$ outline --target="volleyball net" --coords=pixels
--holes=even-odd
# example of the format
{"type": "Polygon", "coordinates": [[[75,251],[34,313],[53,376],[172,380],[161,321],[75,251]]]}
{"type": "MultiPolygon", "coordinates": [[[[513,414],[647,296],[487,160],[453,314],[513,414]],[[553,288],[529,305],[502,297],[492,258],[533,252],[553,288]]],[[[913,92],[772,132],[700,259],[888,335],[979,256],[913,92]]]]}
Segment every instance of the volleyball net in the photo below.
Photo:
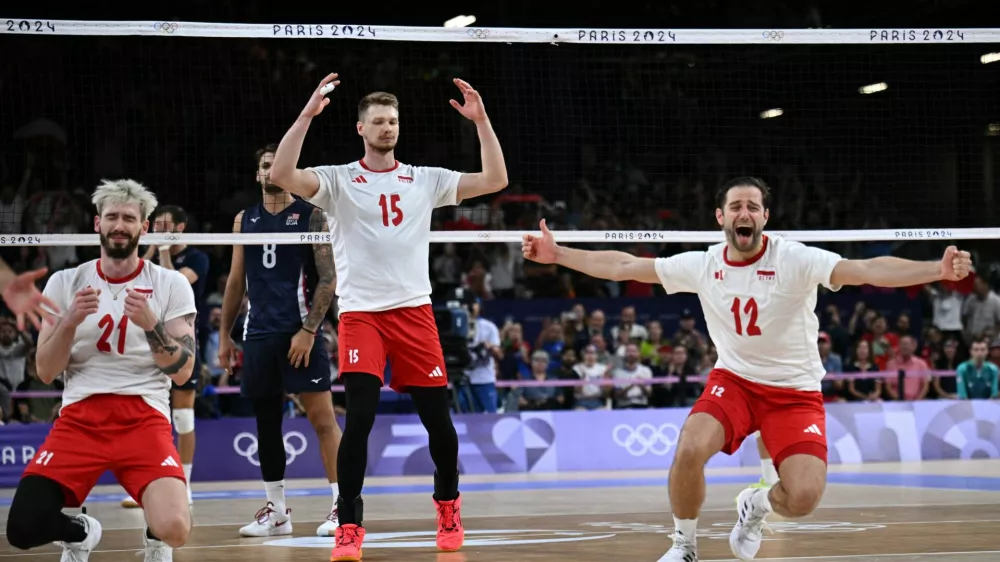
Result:
{"type": "MultiPolygon", "coordinates": [[[[504,191],[436,210],[432,226],[432,260],[456,250],[460,264],[495,264],[545,217],[558,240],[598,249],[624,244],[631,251],[662,255],[723,240],[714,217],[716,188],[726,179],[746,174],[764,178],[773,188],[769,234],[826,246],[850,257],[890,253],[913,258],[934,257],[950,242],[975,251],[977,266],[996,258],[1000,107],[1000,29],[615,29],[431,28],[328,24],[241,24],[150,21],[116,22],[0,19],[0,48],[9,54],[0,75],[0,228],[0,248],[10,263],[70,265],[98,255],[89,195],[101,178],[132,178],[152,188],[162,204],[183,206],[189,217],[185,232],[150,232],[142,243],[207,246],[218,266],[212,276],[226,271],[230,245],[313,243],[294,233],[233,234],[233,217],[261,199],[255,151],[282,138],[323,76],[336,71],[342,81],[307,135],[298,167],[350,163],[364,154],[356,129],[358,100],[372,91],[389,91],[400,100],[400,136],[395,155],[402,162],[472,172],[481,170],[476,128],[447,104],[460,96],[451,79],[463,78],[479,91],[504,151],[510,184],[504,191]]],[[[535,276],[524,296],[583,296],[604,291],[590,279],[565,290],[561,274],[535,276]]]]}

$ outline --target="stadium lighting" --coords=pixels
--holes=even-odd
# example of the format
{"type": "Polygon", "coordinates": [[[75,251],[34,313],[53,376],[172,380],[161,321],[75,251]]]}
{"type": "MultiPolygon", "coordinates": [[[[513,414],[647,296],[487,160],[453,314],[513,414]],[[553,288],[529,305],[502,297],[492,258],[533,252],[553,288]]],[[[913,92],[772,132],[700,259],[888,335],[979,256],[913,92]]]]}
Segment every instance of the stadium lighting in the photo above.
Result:
{"type": "Polygon", "coordinates": [[[862,94],[872,94],[884,91],[888,88],[887,84],[883,82],[879,82],[881,83],[872,84],[860,87],[858,91],[862,94]]]}
{"type": "Polygon", "coordinates": [[[1000,61],[1000,52],[995,52],[993,53],[989,53],[982,55],[980,59],[982,64],[989,64],[995,62],[1000,61]]]}
{"type": "Polygon", "coordinates": [[[476,17],[471,15],[459,15],[448,20],[444,23],[444,27],[465,27],[472,24],[476,21],[476,17]]]}
{"type": "Polygon", "coordinates": [[[779,108],[770,109],[760,112],[760,118],[763,119],[775,118],[783,115],[783,109],[779,108]]]}
{"type": "Polygon", "coordinates": [[[990,123],[987,127],[986,136],[1000,136],[1000,123],[990,123]]]}

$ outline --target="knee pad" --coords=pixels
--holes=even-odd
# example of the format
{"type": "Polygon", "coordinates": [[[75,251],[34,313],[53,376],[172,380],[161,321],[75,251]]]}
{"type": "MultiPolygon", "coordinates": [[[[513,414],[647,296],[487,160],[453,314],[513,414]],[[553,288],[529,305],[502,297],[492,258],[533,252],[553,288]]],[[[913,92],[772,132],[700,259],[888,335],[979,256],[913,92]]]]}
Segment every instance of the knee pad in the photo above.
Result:
{"type": "Polygon", "coordinates": [[[181,409],[174,409],[172,415],[174,426],[178,434],[182,435],[193,432],[195,428],[195,416],[193,408],[185,408],[181,409]]]}

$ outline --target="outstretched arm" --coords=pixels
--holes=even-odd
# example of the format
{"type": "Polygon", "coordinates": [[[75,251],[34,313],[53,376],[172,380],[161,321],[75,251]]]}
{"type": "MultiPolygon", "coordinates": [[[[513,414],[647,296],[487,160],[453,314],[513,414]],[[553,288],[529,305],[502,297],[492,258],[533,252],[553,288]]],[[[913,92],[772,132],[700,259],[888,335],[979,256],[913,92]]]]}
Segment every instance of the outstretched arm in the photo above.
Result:
{"type": "Polygon", "coordinates": [[[948,246],[941,260],[931,262],[915,261],[889,256],[885,256],[862,260],[843,260],[837,263],[832,272],[830,281],[832,285],[871,285],[881,287],[904,287],[944,280],[956,281],[965,278],[971,270],[971,259],[968,252],[958,250],[953,246],[948,246]]]}
{"type": "Polygon", "coordinates": [[[556,244],[543,219],[540,223],[542,234],[540,238],[529,234],[523,237],[522,251],[525,258],[540,263],[547,264],[554,263],[584,273],[593,277],[617,281],[633,280],[648,283],[660,283],[655,266],[655,260],[651,258],[641,258],[619,251],[589,251],[564,247],[556,244]]]}
{"type": "Polygon", "coordinates": [[[288,192],[308,200],[313,198],[319,190],[320,186],[319,178],[313,172],[296,168],[303,142],[312,120],[316,116],[329,104],[329,99],[320,91],[329,84],[339,85],[338,75],[334,73],[323,79],[314,91],[302,112],[281,140],[275,154],[270,173],[270,180],[288,192]]]}
{"type": "Polygon", "coordinates": [[[463,95],[465,104],[460,104],[453,99],[449,102],[457,111],[476,124],[481,148],[482,171],[478,173],[468,173],[461,176],[457,189],[457,202],[500,191],[507,186],[508,180],[505,162],[501,146],[487,115],[480,94],[466,82],[457,78],[453,80],[463,95]]]}

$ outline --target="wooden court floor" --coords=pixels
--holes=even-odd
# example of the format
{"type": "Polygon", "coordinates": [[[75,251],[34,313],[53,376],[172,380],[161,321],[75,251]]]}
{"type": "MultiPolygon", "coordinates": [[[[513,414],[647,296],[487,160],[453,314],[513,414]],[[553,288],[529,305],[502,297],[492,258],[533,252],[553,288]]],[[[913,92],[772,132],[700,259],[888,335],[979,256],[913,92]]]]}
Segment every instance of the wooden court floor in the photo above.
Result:
{"type": "MultiPolygon", "coordinates": [[[[429,496],[429,478],[370,479],[366,489],[365,561],[400,560],[450,562],[540,560],[657,562],[669,546],[672,523],[665,489],[666,472],[479,476],[464,478],[464,518],[467,531],[465,548],[457,553],[438,553],[434,548],[434,515],[429,496]]],[[[915,561],[995,562],[1000,559],[1000,461],[948,461],[944,462],[831,467],[831,483],[819,510],[808,518],[787,522],[773,515],[758,560],[861,561],[915,561]]],[[[237,531],[263,503],[261,485],[253,482],[195,485],[195,528],[188,546],[174,552],[176,562],[239,560],[243,562],[327,561],[333,538],[315,536],[316,527],[330,509],[331,497],[323,481],[293,481],[288,484],[294,529],[292,537],[240,538],[237,531]]],[[[698,528],[701,561],[731,560],[727,538],[736,517],[734,499],[743,486],[757,477],[751,469],[709,472],[709,496],[698,528]]],[[[118,487],[101,487],[92,494],[86,510],[103,522],[104,536],[91,562],[135,562],[141,545],[142,511],[122,509],[115,500],[122,496],[118,487]]],[[[0,560],[58,560],[59,549],[49,546],[26,552],[15,550],[0,536],[0,560]]],[[[10,490],[0,492],[0,518],[5,524],[10,490]]]]}

